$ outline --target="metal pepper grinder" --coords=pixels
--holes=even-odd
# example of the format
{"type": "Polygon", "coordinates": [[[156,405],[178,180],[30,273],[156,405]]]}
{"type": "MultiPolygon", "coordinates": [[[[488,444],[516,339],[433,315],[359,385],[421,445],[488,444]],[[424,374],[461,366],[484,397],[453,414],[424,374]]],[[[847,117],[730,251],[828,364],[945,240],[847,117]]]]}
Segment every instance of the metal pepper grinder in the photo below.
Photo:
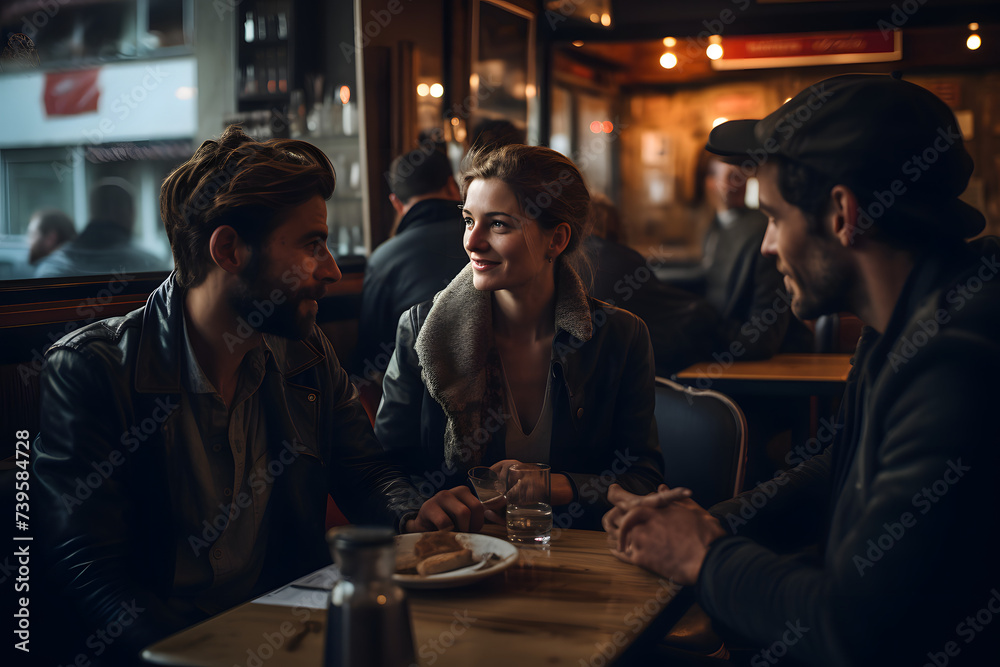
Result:
{"type": "Polygon", "coordinates": [[[404,592],[392,579],[395,568],[394,531],[386,528],[358,526],[331,531],[326,538],[341,576],[332,590],[328,607],[326,644],[324,667],[408,667],[415,663],[409,610],[404,592]]]}

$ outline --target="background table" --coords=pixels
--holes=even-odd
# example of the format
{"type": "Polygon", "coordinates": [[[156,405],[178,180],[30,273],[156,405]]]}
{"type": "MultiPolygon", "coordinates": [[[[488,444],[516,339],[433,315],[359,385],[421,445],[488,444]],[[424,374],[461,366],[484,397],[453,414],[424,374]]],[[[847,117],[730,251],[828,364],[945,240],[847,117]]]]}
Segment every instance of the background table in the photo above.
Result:
{"type": "MultiPolygon", "coordinates": [[[[605,532],[566,530],[557,533],[549,550],[521,549],[521,561],[499,574],[465,588],[408,592],[417,660],[421,665],[476,667],[520,665],[556,665],[603,664],[620,655],[646,631],[649,641],[661,637],[684,611],[690,592],[678,599],[678,587],[643,570],[618,560],[609,552],[605,532]]],[[[144,651],[144,659],[155,664],[230,667],[238,665],[277,667],[288,665],[321,665],[324,644],[326,611],[247,603],[156,643],[144,651]],[[308,621],[319,621],[322,630],[305,634],[294,650],[288,650],[288,630],[301,628],[308,621]]],[[[485,532],[502,536],[503,528],[490,525],[485,532]]]]}
{"type": "Polygon", "coordinates": [[[745,489],[772,477],[776,470],[788,467],[786,456],[789,449],[809,444],[818,434],[821,419],[831,420],[835,417],[837,401],[843,394],[850,369],[851,354],[818,353],[806,354],[788,353],[757,361],[735,361],[728,365],[717,361],[697,363],[676,374],[676,380],[696,388],[711,389],[727,394],[737,402],[747,416],[750,440],[745,489]],[[790,428],[790,438],[785,443],[779,436],[773,444],[770,439],[790,428]]]}
{"type": "Polygon", "coordinates": [[[677,381],[700,388],[710,388],[724,393],[765,395],[806,396],[839,396],[843,393],[850,367],[851,354],[790,354],[776,354],[771,359],[756,361],[734,361],[729,366],[717,361],[697,363],[676,374],[677,381]]]}

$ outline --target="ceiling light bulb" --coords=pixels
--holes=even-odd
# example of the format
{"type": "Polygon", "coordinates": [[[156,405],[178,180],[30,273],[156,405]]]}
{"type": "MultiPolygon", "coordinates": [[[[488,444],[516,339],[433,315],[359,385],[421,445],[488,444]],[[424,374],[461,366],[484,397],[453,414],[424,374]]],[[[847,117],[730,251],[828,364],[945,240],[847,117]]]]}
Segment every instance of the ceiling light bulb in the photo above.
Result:
{"type": "Polygon", "coordinates": [[[678,63],[678,59],[673,53],[667,52],[662,55],[659,60],[659,64],[666,69],[671,69],[675,67],[678,63]]]}

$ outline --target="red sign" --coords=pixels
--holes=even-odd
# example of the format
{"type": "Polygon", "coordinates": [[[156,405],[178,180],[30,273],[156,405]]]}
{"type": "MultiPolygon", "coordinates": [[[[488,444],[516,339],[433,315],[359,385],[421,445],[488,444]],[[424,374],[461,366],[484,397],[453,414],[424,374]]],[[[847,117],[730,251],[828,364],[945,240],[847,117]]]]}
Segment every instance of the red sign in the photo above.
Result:
{"type": "Polygon", "coordinates": [[[50,72],[46,74],[44,97],[46,112],[48,116],[67,115],[73,115],[97,111],[100,92],[98,85],[99,68],[66,72],[50,72]]]}
{"type": "Polygon", "coordinates": [[[849,32],[727,37],[722,39],[723,54],[720,59],[711,61],[713,68],[719,70],[748,69],[894,61],[902,58],[900,31],[885,32],[878,30],[849,32]]]}

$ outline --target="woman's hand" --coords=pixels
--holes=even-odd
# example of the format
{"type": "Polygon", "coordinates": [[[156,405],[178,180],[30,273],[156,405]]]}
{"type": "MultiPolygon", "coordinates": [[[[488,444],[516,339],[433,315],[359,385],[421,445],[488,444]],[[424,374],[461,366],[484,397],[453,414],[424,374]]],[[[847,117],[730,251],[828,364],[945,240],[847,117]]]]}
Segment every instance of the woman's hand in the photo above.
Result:
{"type": "MultiPolygon", "coordinates": [[[[560,473],[552,473],[550,477],[550,505],[556,506],[569,504],[573,499],[573,489],[568,477],[560,473]]],[[[512,465],[521,463],[520,461],[512,459],[504,459],[490,466],[491,470],[497,473],[501,483],[506,491],[506,484],[507,472],[512,465]]],[[[487,502],[487,510],[492,509],[487,502]]],[[[515,483],[515,494],[517,488],[515,483]]],[[[489,516],[487,518],[491,520],[489,516]]]]}
{"type": "Polygon", "coordinates": [[[407,521],[404,531],[409,533],[439,530],[453,530],[463,532],[480,532],[484,522],[484,506],[474,494],[465,485],[441,491],[422,504],[416,517],[407,521]]]}

